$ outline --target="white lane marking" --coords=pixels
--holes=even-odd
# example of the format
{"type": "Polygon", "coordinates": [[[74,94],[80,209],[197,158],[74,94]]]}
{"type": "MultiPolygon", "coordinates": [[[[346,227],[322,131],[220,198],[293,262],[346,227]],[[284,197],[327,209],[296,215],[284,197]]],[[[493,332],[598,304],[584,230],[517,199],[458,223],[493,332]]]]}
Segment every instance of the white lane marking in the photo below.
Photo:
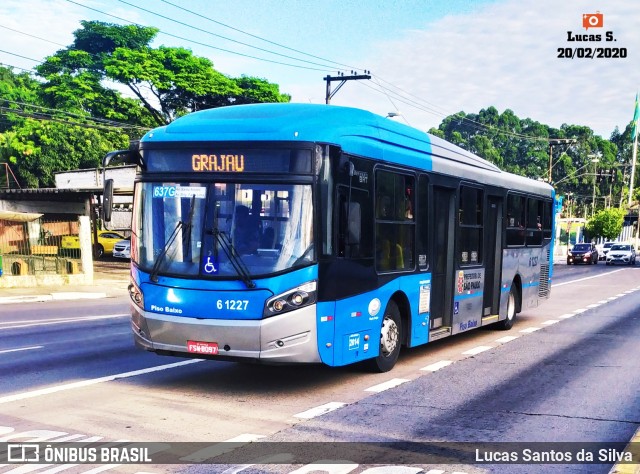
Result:
{"type": "MultiPolygon", "coordinates": [[[[279,453],[274,455],[268,456],[254,460],[256,462],[253,464],[249,464],[237,465],[226,470],[220,474],[237,474],[257,464],[294,464],[295,460],[293,456],[289,453],[279,453]]],[[[135,473],[138,474],[156,474],[154,473],[135,473]]],[[[289,474],[292,474],[296,471],[293,471],[289,474]]],[[[335,471],[331,471],[332,473],[335,471]]]]}
{"type": "Polygon", "coordinates": [[[378,393],[387,390],[405,383],[410,381],[407,379],[403,379],[395,378],[383,383],[365,389],[365,391],[370,392],[374,392],[378,393]]]}
{"type": "Polygon", "coordinates": [[[227,440],[225,442],[213,444],[181,458],[180,461],[185,461],[189,463],[199,463],[234,450],[242,445],[256,441],[266,437],[261,435],[246,433],[227,440]]]}
{"type": "Polygon", "coordinates": [[[601,304],[599,303],[595,303],[597,304],[593,304],[587,305],[587,308],[591,309],[599,307],[601,304]]]}
{"type": "Polygon", "coordinates": [[[424,473],[423,469],[418,467],[400,466],[395,466],[385,466],[371,467],[361,472],[364,474],[415,474],[424,473]]]}
{"type": "Polygon", "coordinates": [[[608,301],[612,301],[617,299],[619,297],[615,296],[611,296],[613,297],[609,297],[608,300],[608,301]]]}
{"type": "MultiPolygon", "coordinates": [[[[24,474],[43,468],[54,466],[50,469],[43,471],[39,471],[39,474],[55,474],[62,471],[78,466],[78,464],[64,464],[55,466],[51,464],[32,464],[34,465],[22,466],[7,472],[4,474],[24,474]],[[29,469],[33,467],[36,469],[29,469]]],[[[95,437],[93,438],[88,438],[81,441],[75,441],[81,443],[81,446],[89,442],[97,441],[103,438],[101,437],[95,437]]],[[[120,464],[110,465],[117,468],[120,464]]],[[[56,439],[55,442],[59,442],[64,440],[56,439]]],[[[119,443],[119,441],[115,441],[111,443],[119,443]]],[[[83,474],[85,474],[90,471],[84,471],[83,474]]]]}
{"type": "Polygon", "coordinates": [[[603,276],[607,276],[620,271],[623,271],[623,269],[618,269],[620,270],[615,270],[613,271],[592,276],[565,282],[553,284],[553,287],[557,287],[569,284],[577,283],[595,278],[598,278],[603,276]]]}
{"type": "MultiPolygon", "coordinates": [[[[0,325],[11,324],[15,324],[36,323],[54,321],[64,321],[73,320],[75,317],[62,317],[60,318],[34,319],[30,320],[1,321],[0,320],[0,325]]],[[[122,314],[116,314],[96,315],[80,316],[77,318],[98,317],[110,317],[114,318],[126,316],[131,316],[131,313],[124,313],[122,314]]]]}
{"type": "Polygon", "coordinates": [[[493,348],[492,346],[480,346],[473,348],[462,353],[462,354],[467,355],[475,355],[493,348]]]}
{"type": "Polygon", "coordinates": [[[544,325],[551,325],[559,322],[559,320],[552,319],[550,320],[548,320],[541,323],[544,325]]]}
{"type": "Polygon", "coordinates": [[[310,419],[340,408],[347,405],[346,403],[338,402],[329,402],[329,403],[316,407],[294,415],[292,416],[299,418],[310,419]]]}
{"type": "Polygon", "coordinates": [[[359,465],[347,460],[332,460],[320,459],[304,466],[289,473],[290,474],[309,474],[316,473],[339,474],[351,474],[359,465]]]}
{"type": "Polygon", "coordinates": [[[174,368],[196,363],[204,361],[201,359],[194,359],[165,365],[152,367],[103,377],[49,387],[41,389],[0,397],[0,404],[22,400],[73,389],[86,387],[97,384],[146,374],[174,368]]]}
{"type": "Polygon", "coordinates": [[[520,336],[505,336],[495,340],[495,342],[501,343],[501,344],[510,342],[518,338],[520,336]]]}
{"type": "Polygon", "coordinates": [[[427,371],[434,372],[443,368],[453,363],[452,361],[444,360],[429,365],[424,367],[418,370],[425,371],[427,371]]]}
{"type": "Polygon", "coordinates": [[[534,327],[530,327],[525,329],[519,331],[519,332],[524,333],[531,333],[536,331],[542,328],[534,327]]]}
{"type": "Polygon", "coordinates": [[[570,318],[576,315],[575,313],[569,313],[559,316],[560,319],[565,319],[570,318]]]}
{"type": "Polygon", "coordinates": [[[15,352],[31,350],[44,348],[43,347],[45,346],[32,346],[30,347],[17,348],[13,349],[0,350],[0,354],[15,352]]]}
{"type": "Polygon", "coordinates": [[[73,318],[69,318],[40,321],[34,321],[36,320],[22,322],[18,321],[6,322],[0,323],[0,330],[14,329],[30,327],[34,327],[51,325],[72,323],[79,322],[94,321],[106,319],[113,319],[127,317],[131,317],[131,314],[119,314],[117,315],[108,315],[96,316],[73,318]],[[7,324],[15,324],[12,326],[4,326],[7,324]]]}
{"type": "Polygon", "coordinates": [[[586,308],[582,308],[580,309],[574,310],[575,315],[576,314],[579,314],[584,312],[588,310],[586,308]]]}
{"type": "Polygon", "coordinates": [[[596,302],[599,304],[603,304],[608,303],[608,300],[603,300],[596,302]]]}

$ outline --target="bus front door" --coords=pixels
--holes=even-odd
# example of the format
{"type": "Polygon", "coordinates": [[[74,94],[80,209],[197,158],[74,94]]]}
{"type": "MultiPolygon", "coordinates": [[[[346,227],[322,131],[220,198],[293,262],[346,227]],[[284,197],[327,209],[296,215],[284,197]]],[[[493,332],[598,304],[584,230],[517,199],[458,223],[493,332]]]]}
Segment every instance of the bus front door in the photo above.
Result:
{"type": "Polygon", "coordinates": [[[455,190],[450,188],[433,187],[434,232],[432,240],[433,244],[432,248],[433,252],[431,261],[434,262],[432,278],[430,333],[430,340],[437,339],[451,334],[453,293],[454,285],[454,258],[455,190]]]}

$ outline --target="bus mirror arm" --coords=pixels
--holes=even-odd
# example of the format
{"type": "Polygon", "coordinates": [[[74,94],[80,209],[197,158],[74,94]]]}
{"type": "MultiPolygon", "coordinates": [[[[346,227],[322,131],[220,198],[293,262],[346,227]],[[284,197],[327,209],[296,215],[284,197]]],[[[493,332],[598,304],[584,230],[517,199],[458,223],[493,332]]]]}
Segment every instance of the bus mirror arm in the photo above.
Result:
{"type": "Polygon", "coordinates": [[[345,166],[348,176],[353,177],[355,174],[355,167],[353,163],[354,162],[348,161],[345,164],[345,166]]]}

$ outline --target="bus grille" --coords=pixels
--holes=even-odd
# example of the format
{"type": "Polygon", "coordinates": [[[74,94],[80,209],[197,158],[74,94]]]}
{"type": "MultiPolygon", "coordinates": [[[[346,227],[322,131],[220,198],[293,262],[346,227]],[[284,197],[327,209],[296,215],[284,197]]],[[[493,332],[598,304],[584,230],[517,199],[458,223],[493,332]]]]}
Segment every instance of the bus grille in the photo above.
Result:
{"type": "Polygon", "coordinates": [[[541,263],[540,274],[539,287],[538,296],[541,298],[548,298],[550,293],[549,282],[549,271],[550,267],[549,262],[549,249],[547,252],[545,263],[541,263]]]}

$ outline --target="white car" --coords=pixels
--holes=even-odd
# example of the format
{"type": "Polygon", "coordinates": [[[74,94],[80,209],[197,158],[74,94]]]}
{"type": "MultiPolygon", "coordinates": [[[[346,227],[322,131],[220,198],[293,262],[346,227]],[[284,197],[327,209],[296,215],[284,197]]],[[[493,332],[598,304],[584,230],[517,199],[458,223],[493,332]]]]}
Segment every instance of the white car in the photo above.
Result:
{"type": "Polygon", "coordinates": [[[606,261],[606,265],[610,265],[618,263],[623,264],[631,265],[635,265],[636,255],[635,249],[632,245],[628,244],[621,243],[617,243],[612,246],[607,254],[606,261]]]}
{"type": "Polygon", "coordinates": [[[131,243],[130,237],[126,239],[121,240],[114,245],[113,250],[113,257],[120,258],[130,259],[130,255],[131,243]]]}
{"type": "Polygon", "coordinates": [[[599,252],[599,259],[602,260],[606,260],[607,253],[608,253],[612,246],[616,244],[616,242],[606,242],[603,244],[598,248],[599,252]]]}

